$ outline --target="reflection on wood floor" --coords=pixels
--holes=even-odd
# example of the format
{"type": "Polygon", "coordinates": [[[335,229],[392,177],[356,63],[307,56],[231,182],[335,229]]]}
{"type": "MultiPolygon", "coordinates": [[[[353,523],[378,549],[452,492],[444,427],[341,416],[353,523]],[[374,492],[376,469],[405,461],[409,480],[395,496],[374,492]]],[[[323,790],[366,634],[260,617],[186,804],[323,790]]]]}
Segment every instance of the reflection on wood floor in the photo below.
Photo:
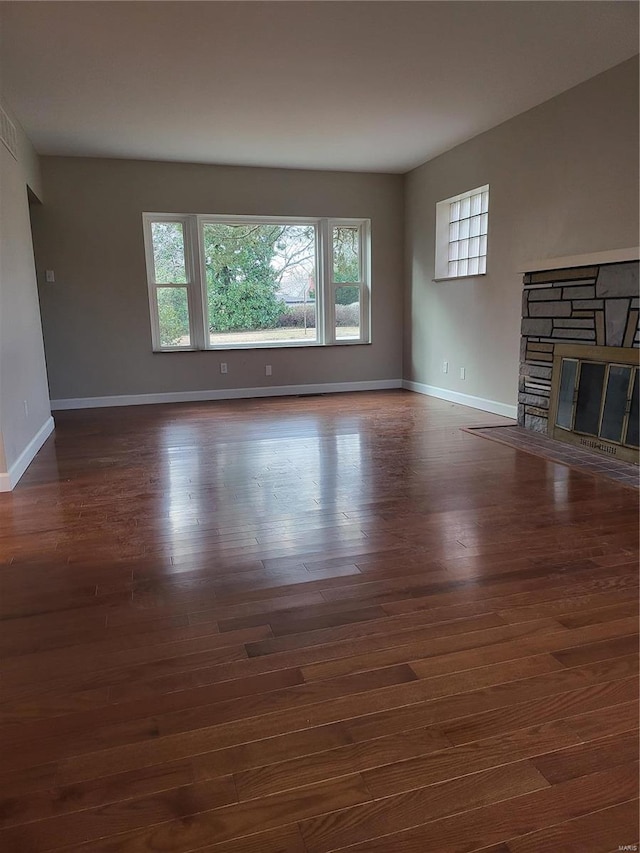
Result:
{"type": "Polygon", "coordinates": [[[500,418],[404,391],[316,397],[60,412],[52,436],[13,493],[0,495],[1,667],[0,850],[11,851],[274,853],[423,853],[578,851],[607,853],[637,842],[638,611],[637,493],[620,486],[461,431],[461,425],[499,423],[500,418]]]}

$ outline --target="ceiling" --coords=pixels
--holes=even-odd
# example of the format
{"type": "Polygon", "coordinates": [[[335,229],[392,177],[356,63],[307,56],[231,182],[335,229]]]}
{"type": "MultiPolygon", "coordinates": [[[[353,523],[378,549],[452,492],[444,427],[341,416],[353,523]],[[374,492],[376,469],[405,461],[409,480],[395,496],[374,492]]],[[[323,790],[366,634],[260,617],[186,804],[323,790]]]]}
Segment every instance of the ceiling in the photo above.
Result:
{"type": "Polygon", "coordinates": [[[390,172],[401,173],[627,59],[638,52],[638,4],[634,2],[517,2],[214,2],[4,2],[0,3],[0,94],[20,120],[39,153],[46,154],[172,160],[207,163],[390,172]]]}

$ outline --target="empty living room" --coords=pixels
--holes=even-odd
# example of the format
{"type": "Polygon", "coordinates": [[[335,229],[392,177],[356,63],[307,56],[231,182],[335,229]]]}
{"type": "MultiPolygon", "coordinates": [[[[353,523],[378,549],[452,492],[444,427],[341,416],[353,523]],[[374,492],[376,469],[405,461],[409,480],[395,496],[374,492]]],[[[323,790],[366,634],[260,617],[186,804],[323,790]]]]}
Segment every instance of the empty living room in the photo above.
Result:
{"type": "Polygon", "coordinates": [[[0,0],[0,850],[17,853],[604,853],[638,850],[640,293],[639,284],[639,3],[631,0],[123,0],[0,0]]]}

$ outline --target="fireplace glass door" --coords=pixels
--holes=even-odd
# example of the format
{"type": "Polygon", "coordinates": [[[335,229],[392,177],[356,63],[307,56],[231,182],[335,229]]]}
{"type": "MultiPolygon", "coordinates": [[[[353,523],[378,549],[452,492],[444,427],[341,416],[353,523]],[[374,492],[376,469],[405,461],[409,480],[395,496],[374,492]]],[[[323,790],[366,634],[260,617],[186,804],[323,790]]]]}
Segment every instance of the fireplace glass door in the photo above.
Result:
{"type": "Polygon", "coordinates": [[[555,426],[560,429],[604,440],[611,443],[630,447],[638,447],[638,369],[632,365],[610,363],[572,358],[562,358],[555,426]]]}

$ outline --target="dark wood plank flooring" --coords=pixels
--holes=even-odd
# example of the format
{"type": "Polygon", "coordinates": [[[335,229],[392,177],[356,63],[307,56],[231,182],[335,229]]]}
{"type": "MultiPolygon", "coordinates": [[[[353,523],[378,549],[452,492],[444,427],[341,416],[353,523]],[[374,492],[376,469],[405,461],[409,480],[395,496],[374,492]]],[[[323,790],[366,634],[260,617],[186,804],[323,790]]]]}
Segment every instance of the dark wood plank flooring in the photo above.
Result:
{"type": "Polygon", "coordinates": [[[402,391],[58,413],[55,432],[12,494],[0,495],[0,750],[0,850],[18,853],[143,853],[329,853],[343,849],[353,853],[537,853],[541,851],[608,853],[638,842],[638,495],[628,488],[477,437],[459,427],[501,422],[494,416],[402,391]]]}

